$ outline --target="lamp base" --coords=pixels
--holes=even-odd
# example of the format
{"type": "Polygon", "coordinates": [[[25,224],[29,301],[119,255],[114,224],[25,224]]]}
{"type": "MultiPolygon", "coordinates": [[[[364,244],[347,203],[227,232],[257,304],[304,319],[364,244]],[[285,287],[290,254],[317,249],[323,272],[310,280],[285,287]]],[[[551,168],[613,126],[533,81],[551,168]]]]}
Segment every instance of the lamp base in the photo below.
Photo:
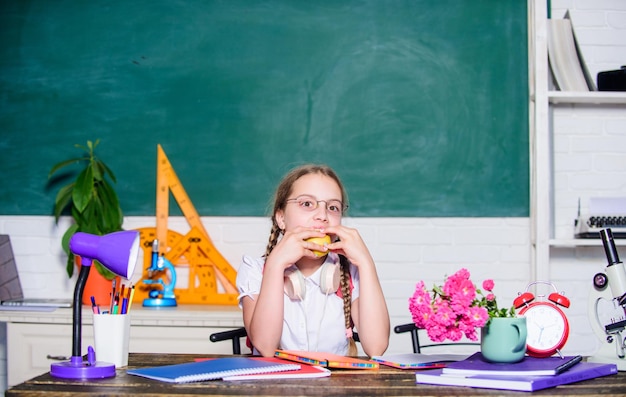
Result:
{"type": "Polygon", "coordinates": [[[55,363],[51,363],[50,375],[54,377],[69,379],[90,379],[116,377],[115,364],[106,362],[82,360],[84,359],[79,356],[72,356],[70,361],[55,363]]]}

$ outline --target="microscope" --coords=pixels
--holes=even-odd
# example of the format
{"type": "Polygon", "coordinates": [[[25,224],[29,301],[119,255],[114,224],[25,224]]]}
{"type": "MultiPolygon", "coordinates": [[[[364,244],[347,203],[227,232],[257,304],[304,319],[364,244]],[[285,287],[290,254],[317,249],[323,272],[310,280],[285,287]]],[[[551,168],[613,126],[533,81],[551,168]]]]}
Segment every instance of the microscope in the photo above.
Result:
{"type": "Polygon", "coordinates": [[[159,245],[158,240],[154,239],[152,246],[152,258],[151,265],[147,270],[150,278],[142,281],[146,284],[157,284],[162,287],[150,290],[148,298],[144,299],[143,304],[144,307],[173,307],[177,306],[174,290],[176,283],[176,272],[173,264],[158,252],[159,245]],[[165,276],[157,279],[153,279],[152,275],[158,272],[166,272],[165,276]],[[169,284],[162,279],[167,277],[167,273],[169,273],[169,284]]]}
{"type": "Polygon", "coordinates": [[[588,361],[594,362],[613,363],[617,365],[619,371],[626,371],[626,337],[625,333],[626,327],[626,270],[623,263],[619,259],[611,229],[607,228],[600,231],[600,236],[602,240],[608,263],[604,273],[597,273],[593,278],[593,289],[590,295],[588,310],[591,324],[594,331],[601,340],[601,346],[594,356],[590,357],[588,361]]]}

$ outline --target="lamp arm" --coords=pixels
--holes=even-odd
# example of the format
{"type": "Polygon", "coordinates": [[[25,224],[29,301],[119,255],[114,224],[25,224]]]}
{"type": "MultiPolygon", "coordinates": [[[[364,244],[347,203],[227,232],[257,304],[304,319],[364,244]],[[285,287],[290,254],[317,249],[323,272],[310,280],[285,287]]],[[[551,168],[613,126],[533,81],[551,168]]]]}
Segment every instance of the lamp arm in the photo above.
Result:
{"type": "Polygon", "coordinates": [[[91,265],[91,259],[81,257],[82,264],[75,288],[74,292],[73,309],[73,338],[72,357],[81,357],[82,329],[82,298],[87,279],[92,266],[91,265]]]}

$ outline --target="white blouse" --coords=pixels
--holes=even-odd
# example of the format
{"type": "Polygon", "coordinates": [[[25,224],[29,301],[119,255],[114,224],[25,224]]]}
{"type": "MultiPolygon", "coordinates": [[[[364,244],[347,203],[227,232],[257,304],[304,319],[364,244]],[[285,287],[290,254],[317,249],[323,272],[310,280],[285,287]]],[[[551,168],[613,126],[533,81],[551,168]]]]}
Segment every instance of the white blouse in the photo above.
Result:
{"type": "MultiPolygon", "coordinates": [[[[284,293],[284,310],[283,329],[280,341],[280,348],[290,350],[319,351],[342,355],[347,355],[348,343],[344,318],[343,301],[336,293],[326,295],[320,288],[320,267],[313,275],[304,278],[305,288],[302,301],[298,300],[292,300],[284,293]]],[[[265,258],[259,258],[255,259],[248,256],[244,256],[237,274],[236,284],[239,292],[239,305],[242,306],[241,300],[247,296],[255,300],[260,291],[265,258]]],[[[350,265],[350,271],[353,287],[351,298],[353,302],[359,296],[359,276],[357,267],[350,265]]],[[[326,261],[338,260],[336,254],[331,253],[327,256],[326,261]]]]}

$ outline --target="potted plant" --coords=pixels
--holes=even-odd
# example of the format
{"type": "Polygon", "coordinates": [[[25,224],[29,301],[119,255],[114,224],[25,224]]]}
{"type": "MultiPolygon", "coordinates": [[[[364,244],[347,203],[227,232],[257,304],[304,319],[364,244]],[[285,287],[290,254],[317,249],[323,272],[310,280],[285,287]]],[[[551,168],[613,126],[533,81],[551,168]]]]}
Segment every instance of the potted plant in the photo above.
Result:
{"type": "MultiPolygon", "coordinates": [[[[55,220],[58,224],[59,217],[69,209],[74,222],[66,231],[62,238],[62,246],[68,257],[66,269],[69,278],[73,275],[75,263],[74,255],[69,251],[69,241],[75,232],[83,232],[100,235],[122,230],[123,216],[118,197],[111,182],[116,183],[116,179],[110,168],[95,154],[95,150],[100,142],[99,138],[94,142],[88,140],[86,146],[78,144],[74,146],[85,151],[82,156],[62,161],[52,167],[49,173],[49,179],[60,170],[66,167],[77,164],[82,166],[75,180],[59,189],[55,200],[54,209],[55,220]]],[[[91,271],[89,279],[96,273],[104,277],[109,283],[104,299],[107,299],[111,280],[116,276],[95,260],[94,263],[97,272],[91,271]]],[[[90,295],[85,293],[85,299],[89,300],[90,295]]]]}
{"type": "Polygon", "coordinates": [[[425,329],[430,339],[435,342],[442,342],[446,340],[458,341],[464,336],[475,342],[478,338],[477,328],[481,329],[481,352],[487,360],[497,362],[515,362],[523,359],[526,348],[526,320],[516,317],[515,307],[500,308],[493,292],[494,284],[492,279],[484,280],[482,286],[486,293],[476,287],[470,279],[470,274],[467,269],[462,268],[451,276],[447,277],[443,286],[435,285],[429,292],[425,286],[424,281],[417,283],[415,291],[409,300],[409,308],[415,327],[425,329]],[[500,330],[506,330],[508,339],[500,336],[505,332],[500,330]]]}

